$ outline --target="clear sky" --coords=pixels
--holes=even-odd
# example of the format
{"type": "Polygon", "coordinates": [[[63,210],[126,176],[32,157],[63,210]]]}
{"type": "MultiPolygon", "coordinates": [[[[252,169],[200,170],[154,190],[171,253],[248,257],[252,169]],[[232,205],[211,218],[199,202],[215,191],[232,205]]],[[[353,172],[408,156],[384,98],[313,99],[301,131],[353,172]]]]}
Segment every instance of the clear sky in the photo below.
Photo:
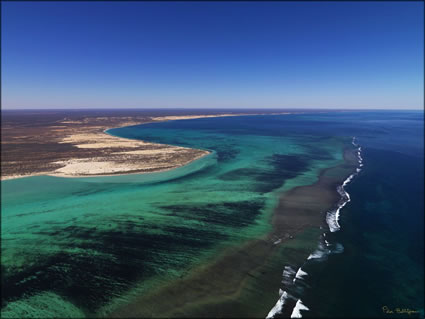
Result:
{"type": "Polygon", "coordinates": [[[171,107],[198,108],[316,108],[423,108],[424,87],[424,2],[143,2],[2,2],[2,108],[66,108],[137,107],[148,108],[171,107]]]}

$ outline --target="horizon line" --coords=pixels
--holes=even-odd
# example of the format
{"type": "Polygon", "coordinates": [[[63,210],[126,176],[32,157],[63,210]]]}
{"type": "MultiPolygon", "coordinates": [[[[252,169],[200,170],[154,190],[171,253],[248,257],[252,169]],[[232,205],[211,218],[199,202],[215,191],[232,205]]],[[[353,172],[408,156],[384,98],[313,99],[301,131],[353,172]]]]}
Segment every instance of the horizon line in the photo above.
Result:
{"type": "Polygon", "coordinates": [[[269,108],[259,107],[260,108],[250,107],[245,108],[241,107],[230,108],[232,107],[210,107],[206,108],[186,107],[78,107],[74,108],[70,107],[60,108],[9,108],[1,107],[1,111],[14,111],[37,110],[178,110],[243,110],[336,110],[334,111],[343,110],[394,110],[407,111],[411,110],[424,111],[424,107],[420,108],[331,108],[321,107],[307,108],[309,107],[297,108],[286,107],[278,108],[273,107],[269,108]]]}

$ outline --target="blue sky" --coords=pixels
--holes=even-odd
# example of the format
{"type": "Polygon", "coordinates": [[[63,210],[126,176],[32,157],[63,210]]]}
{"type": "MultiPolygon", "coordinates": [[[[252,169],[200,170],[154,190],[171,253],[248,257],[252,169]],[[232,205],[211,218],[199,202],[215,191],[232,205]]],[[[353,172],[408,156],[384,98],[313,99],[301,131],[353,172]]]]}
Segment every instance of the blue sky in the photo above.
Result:
{"type": "Polygon", "coordinates": [[[395,108],[423,108],[424,65],[423,2],[143,2],[2,2],[2,108],[117,108],[140,107],[148,108],[171,107],[200,108],[395,108]]]}

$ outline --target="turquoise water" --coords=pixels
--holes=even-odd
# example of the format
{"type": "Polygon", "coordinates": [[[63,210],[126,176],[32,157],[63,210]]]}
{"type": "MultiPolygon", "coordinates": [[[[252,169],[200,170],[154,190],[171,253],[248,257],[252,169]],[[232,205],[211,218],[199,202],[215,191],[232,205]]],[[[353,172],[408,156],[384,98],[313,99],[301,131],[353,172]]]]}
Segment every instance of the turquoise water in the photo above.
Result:
{"type": "MultiPolygon", "coordinates": [[[[74,317],[104,315],[118,305],[127,303],[135,296],[188,273],[195,265],[205,263],[226,247],[265,235],[271,229],[270,220],[278,193],[299,185],[307,185],[316,181],[320,169],[341,163],[342,148],[355,136],[362,149],[364,168],[346,188],[352,200],[341,212],[340,230],[325,237],[340,250],[323,258],[313,259],[302,267],[308,274],[290,291],[310,309],[302,312],[304,317],[339,317],[344,316],[391,317],[381,309],[408,308],[418,312],[411,317],[423,317],[424,281],[423,185],[424,181],[423,112],[357,112],[216,118],[165,122],[110,130],[113,135],[211,150],[212,154],[177,170],[155,174],[83,179],[67,179],[42,176],[2,182],[2,316],[74,317]]],[[[291,314],[292,309],[284,309],[283,314],[291,314]]],[[[256,286],[260,295],[262,286],[256,286]]]]}
{"type": "Polygon", "coordinates": [[[144,125],[110,130],[109,134],[210,150],[211,154],[184,167],[168,172],[150,174],[77,179],[69,179],[45,176],[25,178],[2,182],[2,221],[3,317],[37,314],[57,316],[104,315],[116,306],[155,286],[185,274],[190,268],[207,260],[222,248],[265,235],[271,228],[270,219],[277,197],[275,192],[314,182],[320,169],[341,163],[343,146],[349,138],[277,133],[270,128],[279,129],[280,123],[267,126],[271,117],[263,116],[241,117],[189,120],[144,125]],[[56,302],[47,302],[53,295],[56,302]]]}

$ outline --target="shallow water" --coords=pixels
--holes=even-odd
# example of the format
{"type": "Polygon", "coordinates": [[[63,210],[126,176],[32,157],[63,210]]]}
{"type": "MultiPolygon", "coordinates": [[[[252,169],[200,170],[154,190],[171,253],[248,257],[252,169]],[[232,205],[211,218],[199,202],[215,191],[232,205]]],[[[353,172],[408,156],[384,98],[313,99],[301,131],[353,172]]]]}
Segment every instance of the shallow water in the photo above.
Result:
{"type": "MultiPolygon", "coordinates": [[[[353,201],[341,213],[341,230],[333,235],[335,242],[344,246],[344,253],[334,255],[345,263],[355,260],[360,267],[366,265],[371,273],[378,272],[388,256],[388,250],[372,244],[386,238],[387,229],[381,227],[381,210],[388,210],[395,217],[394,222],[388,222],[397,235],[391,250],[393,259],[401,260],[411,254],[404,264],[413,270],[405,277],[415,276],[417,282],[423,282],[423,257],[416,246],[410,246],[410,253],[405,252],[405,246],[423,238],[423,228],[416,222],[424,219],[417,210],[424,204],[419,192],[409,192],[409,198],[394,196],[404,185],[387,178],[395,168],[404,172],[403,166],[416,171],[415,177],[401,173],[395,175],[409,186],[414,179],[418,188],[423,187],[423,172],[418,167],[423,161],[423,149],[420,134],[423,129],[423,113],[366,112],[230,117],[175,121],[108,130],[112,135],[211,150],[212,154],[177,170],[153,174],[74,179],[41,176],[2,182],[2,316],[21,316],[39,313],[40,317],[57,316],[105,315],[112,309],[157,286],[184,275],[194,266],[210,261],[222,248],[266,235],[271,229],[270,218],[279,192],[315,182],[321,169],[341,163],[343,147],[355,136],[364,149],[365,169],[348,188],[353,201]],[[365,202],[372,191],[356,191],[355,187],[372,190],[382,179],[380,202],[374,197],[365,202]],[[387,161],[387,172],[380,167],[388,152],[403,153],[397,161],[387,161]],[[406,233],[397,228],[400,217],[415,231],[406,233]],[[365,210],[377,220],[377,224],[364,223],[365,210]],[[362,263],[370,254],[377,263],[362,263]],[[375,239],[362,232],[369,227],[375,239]],[[389,197],[385,186],[393,192],[389,197]],[[347,222],[351,218],[359,222],[347,222]]],[[[310,289],[304,289],[303,301],[310,311],[300,311],[304,315],[342,315],[348,300],[358,293],[367,294],[357,280],[348,280],[353,275],[342,266],[331,276],[333,257],[310,271],[306,280],[314,278],[315,282],[309,283],[310,289]],[[341,294],[337,283],[347,279],[354,293],[342,298],[337,308],[322,300],[323,290],[329,295],[325,300],[339,300],[341,294]]],[[[409,299],[410,293],[423,298],[423,288],[391,281],[397,294],[409,299]]],[[[378,280],[373,293],[388,296],[388,307],[394,300],[380,276],[374,276],[370,281],[378,280]]],[[[368,301],[365,314],[378,313],[383,301],[365,297],[368,301]]],[[[285,255],[274,261],[283,271],[285,264],[285,255]]],[[[307,236],[310,245],[316,245],[317,236],[307,236]]],[[[402,271],[395,266],[388,271],[394,274],[402,271]]],[[[410,307],[423,307],[419,300],[410,307]]]]}

